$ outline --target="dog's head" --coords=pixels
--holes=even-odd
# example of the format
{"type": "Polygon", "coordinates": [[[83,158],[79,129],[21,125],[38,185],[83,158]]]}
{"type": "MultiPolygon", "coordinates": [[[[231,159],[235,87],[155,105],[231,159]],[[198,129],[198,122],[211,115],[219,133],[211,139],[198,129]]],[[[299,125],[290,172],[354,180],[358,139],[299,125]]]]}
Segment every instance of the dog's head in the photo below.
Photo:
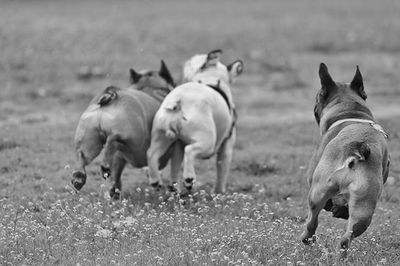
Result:
{"type": "Polygon", "coordinates": [[[324,63],[320,63],[319,74],[321,84],[321,88],[318,93],[316,97],[316,101],[314,109],[314,114],[316,121],[319,125],[322,118],[327,112],[329,108],[330,109],[340,105],[340,111],[347,111],[342,109],[356,110],[362,106],[365,106],[365,100],[368,98],[364,90],[363,79],[360,71],[358,66],[357,66],[355,75],[351,83],[343,83],[335,82],[332,78],[328,71],[327,67],[324,63]]]}
{"type": "Polygon", "coordinates": [[[159,70],[144,70],[137,72],[131,68],[130,71],[130,83],[133,88],[138,90],[155,89],[163,89],[167,88],[170,90],[175,87],[175,84],[173,78],[168,69],[164,61],[161,59],[161,65],[159,70]]]}
{"type": "Polygon", "coordinates": [[[189,81],[205,83],[206,84],[216,84],[220,81],[224,82],[228,84],[232,83],[233,79],[241,74],[243,70],[243,64],[242,60],[236,60],[229,65],[225,65],[220,62],[220,57],[222,53],[222,50],[215,50],[205,54],[196,55],[191,58],[184,64],[183,77],[184,81],[189,82],[189,81]]]}

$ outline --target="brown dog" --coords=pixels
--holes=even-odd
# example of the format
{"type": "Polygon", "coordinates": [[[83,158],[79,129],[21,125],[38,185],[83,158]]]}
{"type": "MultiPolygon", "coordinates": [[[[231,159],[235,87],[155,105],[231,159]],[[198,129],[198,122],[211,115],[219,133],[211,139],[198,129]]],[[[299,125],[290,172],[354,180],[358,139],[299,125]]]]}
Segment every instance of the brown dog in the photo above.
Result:
{"type": "Polygon", "coordinates": [[[308,181],[311,187],[308,195],[309,209],[305,232],[301,235],[301,240],[306,244],[310,243],[310,238],[314,236],[318,223],[318,215],[323,208],[332,212],[334,217],[348,219],[347,229],[340,241],[340,248],[347,250],[352,239],[362,234],[369,226],[378,200],[389,173],[389,157],[386,139],[387,135],[381,126],[377,124],[365,101],[367,96],[364,90],[362,76],[357,65],[356,74],[350,84],[337,83],[333,81],[325,64],[321,63],[319,73],[322,87],[317,96],[314,112],[322,136],[321,141],[312,158],[310,164],[308,181]]]}
{"type": "MultiPolygon", "coordinates": [[[[124,89],[113,87],[108,87],[101,93],[93,98],[89,105],[80,118],[75,135],[75,149],[81,167],[73,172],[72,184],[79,190],[86,183],[86,173],[85,168],[101,151],[104,146],[104,159],[101,167],[104,178],[110,178],[112,185],[109,195],[118,199],[121,188],[121,174],[127,162],[136,167],[142,167],[147,166],[146,152],[150,145],[151,131],[154,116],[164,98],[174,86],[174,81],[164,62],[162,60],[160,71],[146,70],[138,72],[130,69],[130,77],[131,87],[124,89]]],[[[168,160],[168,154],[160,159],[160,168],[164,168],[168,160]]]]}

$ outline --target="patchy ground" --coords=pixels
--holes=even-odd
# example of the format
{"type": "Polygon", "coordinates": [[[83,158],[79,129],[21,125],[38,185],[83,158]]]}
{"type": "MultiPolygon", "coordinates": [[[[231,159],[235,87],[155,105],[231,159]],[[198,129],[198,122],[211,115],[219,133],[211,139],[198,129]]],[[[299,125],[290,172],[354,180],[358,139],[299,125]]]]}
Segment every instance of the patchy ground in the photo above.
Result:
{"type": "Polygon", "coordinates": [[[382,3],[370,0],[324,2],[307,0],[294,1],[117,1],[2,1],[0,12],[0,170],[1,232],[0,259],[6,264],[103,264],[187,264],[191,265],[208,264],[220,265],[235,264],[332,264],[338,238],[344,231],[344,221],[332,220],[326,212],[322,215],[317,246],[304,248],[297,239],[306,217],[306,169],[313,147],[318,141],[318,130],[312,114],[314,97],[319,85],[317,71],[320,61],[327,63],[331,73],[338,81],[350,81],[358,64],[363,74],[369,105],[379,121],[390,134],[391,167],[390,178],[371,226],[364,235],[354,242],[348,264],[366,264],[393,265],[399,261],[400,247],[398,204],[400,200],[400,91],[399,87],[400,77],[400,3],[393,0],[382,3]],[[95,94],[109,85],[126,86],[128,82],[128,69],[157,68],[162,58],[166,61],[176,79],[180,79],[182,62],[194,54],[207,52],[216,48],[224,49],[223,61],[230,62],[237,58],[244,59],[245,71],[232,88],[239,115],[237,141],[227,195],[215,198],[207,194],[214,181],[215,171],[214,160],[198,162],[197,171],[199,177],[192,205],[186,205],[167,193],[147,191],[146,177],[140,169],[126,169],[123,176],[123,201],[110,205],[103,197],[103,181],[99,174],[99,159],[90,166],[87,184],[79,194],[73,194],[69,186],[72,170],[76,165],[73,147],[73,135],[80,115],[95,94]]]}

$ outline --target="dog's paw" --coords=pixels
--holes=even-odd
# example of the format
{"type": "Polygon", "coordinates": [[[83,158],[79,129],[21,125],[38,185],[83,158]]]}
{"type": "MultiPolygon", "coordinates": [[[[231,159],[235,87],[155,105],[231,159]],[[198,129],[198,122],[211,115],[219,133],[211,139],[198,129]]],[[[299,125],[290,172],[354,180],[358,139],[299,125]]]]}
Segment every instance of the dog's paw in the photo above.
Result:
{"type": "Polygon", "coordinates": [[[186,189],[190,192],[192,190],[194,182],[195,182],[195,179],[192,177],[186,177],[188,178],[184,178],[184,185],[186,189]]]}
{"type": "Polygon", "coordinates": [[[175,184],[171,184],[167,186],[167,190],[172,193],[177,193],[178,191],[176,183],[175,184]]]}
{"type": "Polygon", "coordinates": [[[109,193],[110,197],[114,200],[119,200],[121,196],[120,189],[116,188],[115,188],[114,187],[110,189],[109,193]]]}
{"type": "Polygon", "coordinates": [[[86,181],[86,174],[80,171],[74,171],[72,174],[73,178],[72,178],[71,182],[75,189],[79,190],[85,185],[86,181]]]}
{"type": "Polygon", "coordinates": [[[310,245],[316,242],[316,236],[314,235],[309,236],[311,235],[307,232],[304,232],[300,238],[301,241],[306,245],[310,245]]]}
{"type": "Polygon", "coordinates": [[[347,250],[350,246],[350,242],[351,242],[350,238],[346,237],[342,237],[340,241],[340,249],[345,250],[347,250]]]}
{"type": "Polygon", "coordinates": [[[106,179],[110,177],[111,173],[111,169],[108,167],[103,165],[99,166],[101,167],[101,174],[104,179],[106,179]]]}
{"type": "Polygon", "coordinates": [[[157,181],[153,183],[150,183],[150,185],[154,190],[159,191],[162,189],[162,184],[158,181],[157,181]]]}

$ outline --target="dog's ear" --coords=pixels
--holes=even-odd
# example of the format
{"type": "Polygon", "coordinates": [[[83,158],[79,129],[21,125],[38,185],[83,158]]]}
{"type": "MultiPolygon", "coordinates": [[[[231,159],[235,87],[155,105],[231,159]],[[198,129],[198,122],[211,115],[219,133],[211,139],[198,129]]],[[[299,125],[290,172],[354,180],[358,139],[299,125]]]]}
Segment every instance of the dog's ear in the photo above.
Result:
{"type": "Polygon", "coordinates": [[[173,78],[168,69],[164,61],[162,59],[161,61],[161,67],[160,65],[159,75],[163,78],[164,78],[167,83],[174,87],[175,87],[175,84],[173,78]]]}
{"type": "Polygon", "coordinates": [[[220,62],[220,58],[222,54],[222,50],[220,49],[216,49],[218,50],[214,50],[208,53],[205,65],[204,64],[204,68],[208,67],[209,66],[213,66],[217,65],[218,62],[220,62]]]}
{"type": "Polygon", "coordinates": [[[330,88],[336,86],[336,84],[331,77],[328,70],[327,66],[323,63],[321,63],[319,69],[319,75],[323,91],[330,88]]]}
{"type": "Polygon", "coordinates": [[[240,75],[243,71],[244,65],[242,60],[239,59],[235,61],[227,66],[227,69],[231,77],[235,77],[240,75]]]}
{"type": "Polygon", "coordinates": [[[363,79],[358,65],[357,64],[355,76],[354,77],[350,84],[351,89],[352,89],[355,91],[365,100],[367,99],[367,96],[364,90],[363,81],[363,79]]]}
{"type": "Polygon", "coordinates": [[[130,74],[130,84],[135,84],[139,81],[142,76],[142,75],[138,73],[133,69],[132,68],[129,70],[130,74]]]}

